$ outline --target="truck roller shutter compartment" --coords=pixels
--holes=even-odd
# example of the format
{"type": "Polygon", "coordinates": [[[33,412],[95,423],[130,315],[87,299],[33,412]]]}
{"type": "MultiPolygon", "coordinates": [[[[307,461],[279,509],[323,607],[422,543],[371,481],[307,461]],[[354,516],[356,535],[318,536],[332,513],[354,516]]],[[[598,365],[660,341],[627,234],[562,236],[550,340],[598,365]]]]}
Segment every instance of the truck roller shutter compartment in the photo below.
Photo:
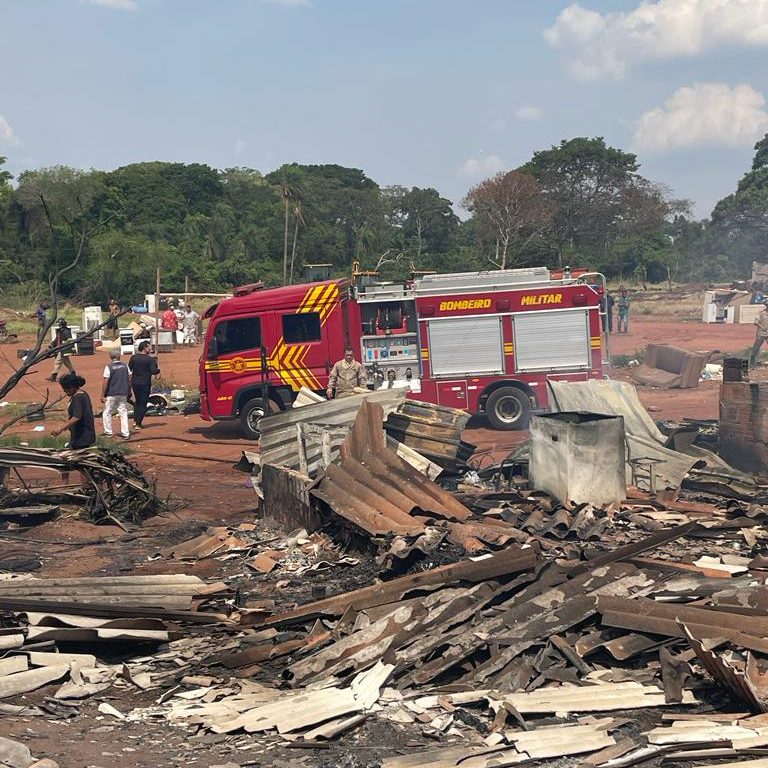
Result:
{"type": "Polygon", "coordinates": [[[518,372],[537,371],[555,369],[577,369],[590,367],[590,336],[587,310],[572,310],[531,312],[521,313],[514,316],[514,341],[515,367],[518,372]]]}
{"type": "Polygon", "coordinates": [[[433,376],[444,376],[470,373],[475,374],[502,374],[504,369],[501,317],[497,315],[487,316],[435,319],[428,322],[430,363],[433,376]]]}

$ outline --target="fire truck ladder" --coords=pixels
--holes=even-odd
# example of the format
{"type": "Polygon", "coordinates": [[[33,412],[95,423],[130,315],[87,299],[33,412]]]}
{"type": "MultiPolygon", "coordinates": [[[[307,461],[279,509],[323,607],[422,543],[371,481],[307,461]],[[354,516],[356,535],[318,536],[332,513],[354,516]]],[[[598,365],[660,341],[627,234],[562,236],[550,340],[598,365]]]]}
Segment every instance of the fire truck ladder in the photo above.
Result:
{"type": "Polygon", "coordinates": [[[545,287],[570,281],[552,281],[548,268],[542,267],[520,269],[424,275],[415,280],[414,288],[417,295],[424,296],[448,294],[456,292],[491,291],[507,290],[514,287],[525,288],[545,287]]]}

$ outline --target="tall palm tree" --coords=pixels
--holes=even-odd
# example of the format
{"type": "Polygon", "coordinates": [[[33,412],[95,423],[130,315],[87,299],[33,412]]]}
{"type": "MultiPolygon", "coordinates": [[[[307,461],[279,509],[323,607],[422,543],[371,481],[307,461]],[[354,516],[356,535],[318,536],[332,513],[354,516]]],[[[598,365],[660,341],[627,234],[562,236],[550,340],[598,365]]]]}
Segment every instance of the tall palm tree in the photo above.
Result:
{"type": "Polygon", "coordinates": [[[301,197],[301,193],[299,189],[289,184],[284,176],[279,185],[278,192],[283,203],[284,211],[283,275],[283,284],[288,284],[288,266],[289,220],[291,209],[301,197]]]}
{"type": "Polygon", "coordinates": [[[292,285],[293,277],[299,227],[300,226],[305,227],[306,223],[303,216],[301,196],[298,192],[293,206],[294,224],[294,229],[290,263],[289,281],[292,285]]]}

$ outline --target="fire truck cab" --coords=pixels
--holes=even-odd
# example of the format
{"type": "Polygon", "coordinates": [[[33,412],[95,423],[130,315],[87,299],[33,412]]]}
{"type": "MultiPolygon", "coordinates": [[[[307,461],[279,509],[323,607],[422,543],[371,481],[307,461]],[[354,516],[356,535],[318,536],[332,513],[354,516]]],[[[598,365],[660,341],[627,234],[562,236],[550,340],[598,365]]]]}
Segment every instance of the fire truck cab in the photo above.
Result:
{"type": "Polygon", "coordinates": [[[205,420],[239,419],[244,435],[258,437],[258,420],[265,414],[289,407],[300,387],[324,393],[332,365],[343,357],[344,347],[351,346],[367,370],[369,388],[402,387],[415,399],[486,414],[491,426],[500,429],[526,429],[532,412],[548,409],[546,381],[600,378],[603,374],[600,304],[603,293],[602,276],[566,273],[554,280],[546,267],[497,271],[423,275],[405,283],[383,283],[374,275],[356,273],[353,278],[266,289],[256,286],[242,288],[207,312],[209,321],[200,368],[201,412],[205,420]]]}

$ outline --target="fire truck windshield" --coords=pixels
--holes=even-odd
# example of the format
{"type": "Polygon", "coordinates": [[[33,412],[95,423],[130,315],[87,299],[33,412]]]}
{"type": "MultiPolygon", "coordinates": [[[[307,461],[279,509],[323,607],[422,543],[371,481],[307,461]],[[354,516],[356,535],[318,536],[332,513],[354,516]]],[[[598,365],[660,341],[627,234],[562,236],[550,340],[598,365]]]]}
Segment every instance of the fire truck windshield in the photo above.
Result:
{"type": "Polygon", "coordinates": [[[208,358],[212,359],[222,355],[253,349],[258,349],[261,345],[261,336],[260,317],[248,317],[221,321],[216,325],[208,351],[208,358]]]}

